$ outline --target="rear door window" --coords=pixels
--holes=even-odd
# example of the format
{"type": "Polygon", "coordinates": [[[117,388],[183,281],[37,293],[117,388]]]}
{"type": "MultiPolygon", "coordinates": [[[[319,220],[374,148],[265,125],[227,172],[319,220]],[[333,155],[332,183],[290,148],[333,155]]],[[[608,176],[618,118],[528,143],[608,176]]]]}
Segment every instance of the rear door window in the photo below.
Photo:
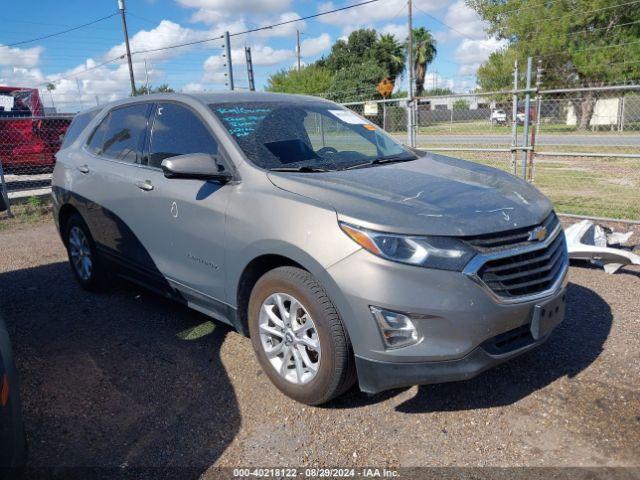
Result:
{"type": "Polygon", "coordinates": [[[142,146],[147,126],[147,122],[150,105],[146,103],[117,108],[109,113],[94,132],[88,144],[89,148],[94,154],[115,160],[133,163],[139,162],[142,156],[142,146]]]}
{"type": "Polygon", "coordinates": [[[195,153],[206,153],[214,155],[218,153],[218,143],[212,134],[200,118],[191,110],[187,107],[173,103],[158,103],[156,107],[149,148],[148,165],[159,168],[164,159],[179,155],[195,153]]]}

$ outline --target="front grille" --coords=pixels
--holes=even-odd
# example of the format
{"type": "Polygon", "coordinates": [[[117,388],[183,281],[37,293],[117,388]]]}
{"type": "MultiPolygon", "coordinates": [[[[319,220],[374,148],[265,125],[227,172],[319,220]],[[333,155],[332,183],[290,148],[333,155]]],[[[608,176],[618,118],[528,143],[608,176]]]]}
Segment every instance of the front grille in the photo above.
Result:
{"type": "Polygon", "coordinates": [[[468,243],[480,251],[497,251],[516,247],[530,243],[529,236],[532,230],[537,227],[546,227],[549,234],[558,226],[559,220],[553,211],[543,222],[537,225],[500,232],[462,238],[468,243]]]}
{"type": "Polygon", "coordinates": [[[558,230],[554,239],[545,247],[524,253],[515,253],[510,256],[489,260],[478,270],[477,275],[491,290],[501,297],[509,298],[525,296],[543,292],[551,288],[562,274],[567,261],[565,237],[561,229],[558,230]]]}

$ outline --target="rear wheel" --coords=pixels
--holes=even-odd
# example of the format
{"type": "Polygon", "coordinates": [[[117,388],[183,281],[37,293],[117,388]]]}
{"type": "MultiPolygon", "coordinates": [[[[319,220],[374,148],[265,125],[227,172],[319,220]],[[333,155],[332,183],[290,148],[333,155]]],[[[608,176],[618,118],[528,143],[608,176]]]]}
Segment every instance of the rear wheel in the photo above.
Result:
{"type": "Polygon", "coordinates": [[[67,221],[64,228],[65,236],[64,236],[71,268],[78,283],[84,288],[91,291],[103,291],[108,285],[108,272],[98,256],[93,239],[83,219],[78,214],[74,214],[67,221]]]}
{"type": "Polygon", "coordinates": [[[260,364],[275,386],[286,395],[298,401],[311,405],[325,403],[346,391],[355,381],[355,371],[350,343],[342,321],[324,289],[310,273],[295,267],[281,267],[268,272],[256,284],[252,292],[249,304],[249,327],[253,346],[260,364]]]}

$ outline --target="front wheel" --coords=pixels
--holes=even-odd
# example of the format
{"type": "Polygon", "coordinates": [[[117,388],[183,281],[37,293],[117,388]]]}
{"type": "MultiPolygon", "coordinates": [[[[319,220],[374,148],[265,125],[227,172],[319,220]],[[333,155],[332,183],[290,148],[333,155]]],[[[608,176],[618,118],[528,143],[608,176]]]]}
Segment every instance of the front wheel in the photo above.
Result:
{"type": "Polygon", "coordinates": [[[103,264],[98,256],[93,239],[86,224],[80,215],[74,214],[69,218],[64,227],[64,237],[67,248],[69,261],[73,274],[80,285],[87,290],[92,291],[101,291],[107,288],[109,278],[108,273],[103,264]]]}
{"type": "Polygon", "coordinates": [[[355,371],[350,344],[346,330],[335,308],[323,288],[309,272],[293,267],[280,267],[269,272],[259,279],[252,292],[249,304],[249,327],[252,343],[259,362],[274,385],[286,395],[305,404],[316,405],[324,403],[340,395],[355,383],[355,371]]]}

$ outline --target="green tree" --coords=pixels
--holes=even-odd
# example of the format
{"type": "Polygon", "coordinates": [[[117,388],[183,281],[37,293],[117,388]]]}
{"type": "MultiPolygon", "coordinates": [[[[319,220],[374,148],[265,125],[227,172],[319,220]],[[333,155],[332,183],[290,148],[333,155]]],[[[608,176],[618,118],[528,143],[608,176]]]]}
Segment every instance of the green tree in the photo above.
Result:
{"type": "Polygon", "coordinates": [[[52,91],[53,92],[56,88],[56,86],[54,83],[50,82],[46,85],[47,92],[48,90],[50,94],[50,98],[52,103],[52,106],[55,110],[55,104],[52,91]]]}
{"type": "Polygon", "coordinates": [[[406,54],[404,46],[393,35],[387,34],[383,34],[374,45],[372,49],[372,58],[388,72],[388,77],[391,82],[395,83],[397,77],[404,71],[406,58],[406,54]]]}
{"type": "Polygon", "coordinates": [[[349,101],[364,100],[381,97],[375,88],[381,80],[388,78],[393,82],[404,70],[405,57],[404,46],[391,35],[378,36],[374,29],[361,29],[352,32],[346,40],[338,40],[332,47],[328,56],[301,70],[299,74],[295,70],[289,71],[283,70],[271,76],[268,80],[267,90],[277,92],[302,93],[319,95],[326,93],[329,98],[340,101],[349,101]]]}
{"type": "Polygon", "coordinates": [[[469,102],[467,100],[463,99],[456,99],[458,100],[454,101],[452,106],[454,111],[455,110],[469,110],[470,106],[469,102]]]}
{"type": "Polygon", "coordinates": [[[151,84],[148,89],[144,84],[135,88],[135,95],[144,95],[154,93],[171,93],[175,91],[173,88],[169,87],[167,83],[159,85],[155,90],[151,84]]]}
{"type": "MultiPolygon", "coordinates": [[[[489,25],[488,33],[507,41],[507,47],[492,56],[478,72],[478,81],[482,88],[491,89],[496,86],[507,87],[511,86],[510,73],[515,58],[522,63],[529,56],[541,60],[544,71],[543,81],[546,87],[599,86],[630,79],[638,80],[640,72],[640,9],[622,2],[614,4],[609,0],[559,0],[552,2],[526,2],[522,0],[466,0],[467,4],[476,11],[489,25]]],[[[592,91],[572,93],[571,99],[580,129],[588,128],[597,99],[592,91]]]]}
{"type": "Polygon", "coordinates": [[[311,65],[300,69],[282,70],[268,77],[266,90],[271,92],[319,95],[329,91],[333,79],[332,75],[327,68],[316,65],[311,65]]]}
{"type": "Polygon", "coordinates": [[[355,63],[349,68],[342,69],[335,74],[329,89],[328,99],[340,102],[366,100],[379,97],[376,87],[380,80],[386,77],[388,72],[375,61],[370,59],[363,62],[355,63]]]}
{"type": "Polygon", "coordinates": [[[332,46],[331,51],[324,61],[324,65],[333,73],[353,67],[354,65],[373,58],[374,50],[378,40],[377,32],[373,29],[360,29],[352,32],[346,41],[340,39],[332,46]]]}
{"type": "Polygon", "coordinates": [[[437,53],[436,42],[429,30],[423,27],[420,27],[413,30],[413,72],[415,80],[415,92],[416,96],[421,96],[424,91],[424,83],[428,66],[434,59],[437,53]]]}
{"type": "Polygon", "coordinates": [[[436,87],[438,88],[434,88],[427,90],[423,91],[423,96],[441,96],[452,95],[455,93],[450,88],[446,87],[436,87]]]}

